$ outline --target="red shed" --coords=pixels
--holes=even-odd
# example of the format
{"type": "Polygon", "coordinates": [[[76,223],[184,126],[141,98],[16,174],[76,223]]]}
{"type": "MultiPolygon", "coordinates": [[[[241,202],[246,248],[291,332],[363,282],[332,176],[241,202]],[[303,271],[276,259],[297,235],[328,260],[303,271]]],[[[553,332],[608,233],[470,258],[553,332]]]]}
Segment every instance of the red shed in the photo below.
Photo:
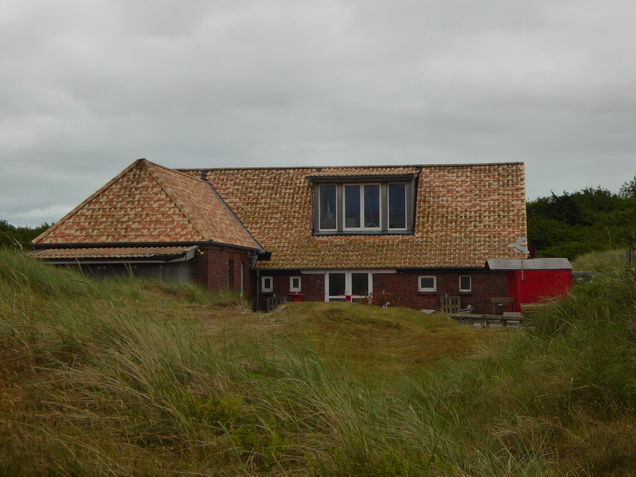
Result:
{"type": "Polygon", "coordinates": [[[513,307],[515,311],[521,311],[521,305],[529,303],[540,303],[546,299],[561,296],[567,293],[572,288],[572,266],[567,258],[540,258],[536,259],[488,259],[486,264],[487,268],[493,271],[508,272],[508,296],[514,299],[513,307]]]}

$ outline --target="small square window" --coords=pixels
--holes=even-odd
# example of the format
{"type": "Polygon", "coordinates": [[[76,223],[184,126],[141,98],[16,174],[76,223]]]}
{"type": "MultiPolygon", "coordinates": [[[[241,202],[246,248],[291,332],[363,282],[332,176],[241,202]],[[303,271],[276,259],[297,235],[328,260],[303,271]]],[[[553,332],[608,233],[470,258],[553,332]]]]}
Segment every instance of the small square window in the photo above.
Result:
{"type": "Polygon", "coordinates": [[[436,276],[419,276],[418,279],[418,291],[423,292],[436,292],[436,276]]]}
{"type": "Polygon", "coordinates": [[[300,292],[301,290],[301,277],[290,277],[290,291],[293,292],[300,292]]]}
{"type": "Polygon", "coordinates": [[[269,276],[265,276],[261,277],[261,291],[265,293],[269,292],[273,292],[273,277],[269,276]]]}
{"type": "Polygon", "coordinates": [[[459,279],[459,291],[462,292],[471,292],[472,288],[472,281],[471,276],[460,276],[459,279]]]}

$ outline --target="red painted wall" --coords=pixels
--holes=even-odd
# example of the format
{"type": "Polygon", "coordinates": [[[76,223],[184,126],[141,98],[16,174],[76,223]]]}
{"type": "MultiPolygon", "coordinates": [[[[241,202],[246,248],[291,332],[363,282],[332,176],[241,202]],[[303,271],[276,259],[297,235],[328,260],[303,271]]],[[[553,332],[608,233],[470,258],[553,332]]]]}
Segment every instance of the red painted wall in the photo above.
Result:
{"type": "Polygon", "coordinates": [[[515,311],[521,311],[520,304],[531,303],[539,303],[543,301],[547,298],[552,298],[564,295],[572,288],[572,274],[571,270],[528,270],[520,271],[508,271],[508,280],[509,296],[515,297],[515,311]]]}

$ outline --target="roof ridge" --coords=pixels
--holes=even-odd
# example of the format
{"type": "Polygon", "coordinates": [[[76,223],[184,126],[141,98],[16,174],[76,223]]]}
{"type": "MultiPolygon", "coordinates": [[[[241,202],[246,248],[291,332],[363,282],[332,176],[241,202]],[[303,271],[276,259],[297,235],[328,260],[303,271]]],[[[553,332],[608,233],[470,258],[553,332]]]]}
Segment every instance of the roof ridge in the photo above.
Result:
{"type": "Polygon", "coordinates": [[[35,244],[38,243],[49,235],[66,222],[100,195],[111,187],[123,177],[136,167],[137,167],[145,162],[150,162],[143,158],[142,158],[133,162],[103,186],[97,190],[54,224],[37,237],[33,239],[31,243],[35,244]]]}
{"type": "Polygon", "coordinates": [[[181,171],[192,170],[199,170],[203,171],[205,169],[180,169],[170,168],[146,159],[142,159],[150,165],[154,166],[154,167],[162,169],[170,173],[174,173],[187,178],[191,180],[202,182],[207,182],[201,178],[197,178],[187,174],[181,171]]]}
{"type": "Polygon", "coordinates": [[[232,217],[240,226],[246,233],[250,238],[261,250],[265,250],[243,223],[235,214],[234,212],[220,195],[218,192],[208,180],[207,182],[207,173],[206,175],[206,180],[198,179],[205,183],[217,197],[221,203],[232,217]]]}
{"type": "MultiPolygon", "coordinates": [[[[189,208],[178,198],[178,194],[175,194],[174,190],[169,186],[162,179],[156,168],[162,168],[166,173],[174,171],[149,161],[145,160],[146,169],[151,175],[162,190],[168,195],[175,205],[187,219],[188,221],[201,237],[204,241],[208,238],[201,230],[200,224],[194,223],[196,222],[191,215],[193,215],[189,208]]],[[[185,174],[179,174],[182,176],[186,177],[191,180],[197,180],[185,174]]]]}
{"type": "Polygon", "coordinates": [[[202,225],[196,213],[193,212],[189,206],[182,201],[177,193],[167,184],[162,179],[157,169],[161,169],[163,174],[175,174],[182,178],[202,184],[218,199],[220,203],[230,215],[232,219],[237,223],[255,245],[262,250],[264,250],[260,244],[247,229],[208,181],[202,179],[198,179],[150,161],[146,161],[147,168],[159,185],[169,196],[191,224],[204,240],[211,239],[206,234],[202,232],[202,225]]]}
{"type": "Polygon", "coordinates": [[[171,169],[176,172],[183,173],[180,171],[217,171],[240,170],[297,170],[328,169],[352,169],[375,168],[435,168],[446,167],[450,168],[463,167],[480,167],[510,165],[519,165],[526,164],[522,161],[511,161],[507,162],[466,163],[426,164],[385,164],[371,165],[367,164],[357,165],[338,165],[304,166],[283,166],[261,167],[223,167],[181,168],[171,169]]]}

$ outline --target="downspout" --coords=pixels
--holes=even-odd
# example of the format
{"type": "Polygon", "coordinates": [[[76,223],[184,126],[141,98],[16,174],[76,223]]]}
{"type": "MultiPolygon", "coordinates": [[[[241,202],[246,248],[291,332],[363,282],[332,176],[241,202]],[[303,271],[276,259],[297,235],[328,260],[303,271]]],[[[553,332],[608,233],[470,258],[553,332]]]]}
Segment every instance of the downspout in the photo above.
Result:
{"type": "Polygon", "coordinates": [[[255,288],[256,302],[256,311],[260,310],[259,309],[259,303],[260,291],[259,287],[260,279],[260,269],[256,268],[256,284],[255,288]]]}

